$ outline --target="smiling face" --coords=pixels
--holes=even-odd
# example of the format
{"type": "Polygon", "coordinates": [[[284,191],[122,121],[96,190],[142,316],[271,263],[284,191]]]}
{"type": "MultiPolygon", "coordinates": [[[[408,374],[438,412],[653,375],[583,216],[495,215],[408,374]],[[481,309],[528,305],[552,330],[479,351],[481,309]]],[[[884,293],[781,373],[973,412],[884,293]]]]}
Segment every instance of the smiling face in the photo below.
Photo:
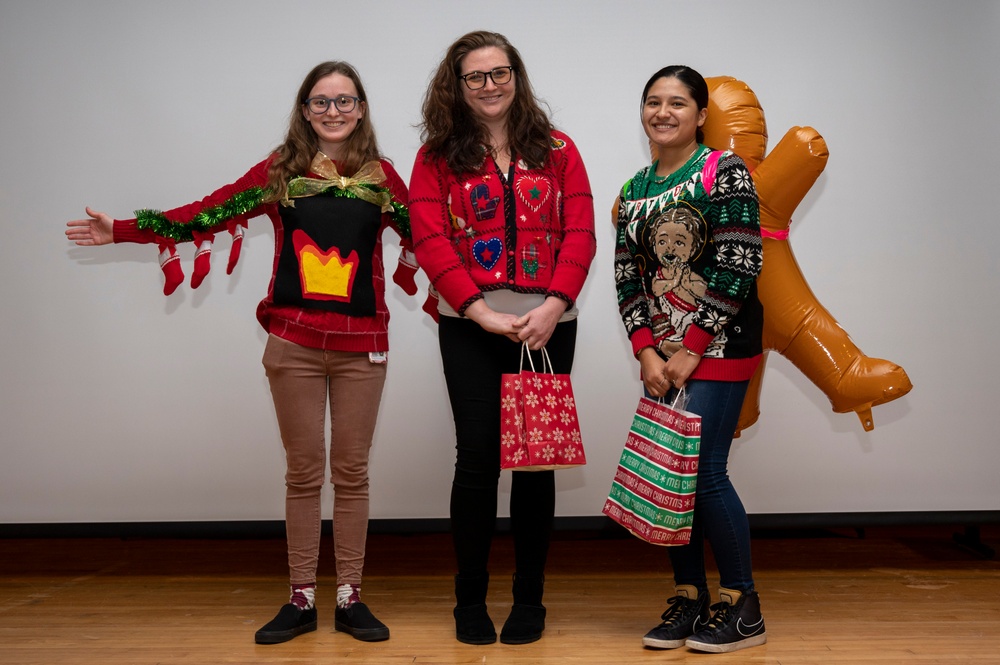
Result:
{"type": "Polygon", "coordinates": [[[687,86],[675,76],[659,78],[651,86],[644,101],[642,111],[642,122],[645,133],[657,149],[671,149],[686,150],[693,149],[697,143],[697,130],[705,123],[707,108],[699,109],[687,86]]]}
{"type": "MultiPolygon", "coordinates": [[[[464,82],[460,82],[464,100],[474,117],[487,126],[493,126],[505,124],[516,94],[516,71],[510,81],[501,85],[495,84],[491,77],[486,77],[485,85],[477,90],[470,90],[464,82]]],[[[510,60],[502,49],[491,46],[472,50],[460,62],[460,74],[465,75],[475,71],[482,72],[489,72],[498,67],[512,66],[510,60]]]]}
{"type": "MultiPolygon", "coordinates": [[[[319,149],[331,159],[340,159],[340,148],[356,129],[366,110],[366,105],[362,100],[348,113],[339,112],[332,102],[325,113],[317,114],[312,113],[305,104],[302,108],[303,116],[311,126],[317,137],[319,149]]],[[[319,79],[308,94],[308,98],[321,97],[332,99],[342,96],[359,97],[358,90],[351,79],[339,73],[334,73],[319,79]]]]}

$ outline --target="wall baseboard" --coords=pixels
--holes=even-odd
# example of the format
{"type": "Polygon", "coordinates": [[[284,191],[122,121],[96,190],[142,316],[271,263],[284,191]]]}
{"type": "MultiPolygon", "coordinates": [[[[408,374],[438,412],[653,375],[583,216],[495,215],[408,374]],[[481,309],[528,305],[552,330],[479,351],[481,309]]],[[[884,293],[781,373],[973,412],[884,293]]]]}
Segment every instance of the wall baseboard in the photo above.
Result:
{"type": "MultiPolygon", "coordinates": [[[[110,522],[82,523],[16,523],[0,524],[0,538],[162,538],[201,539],[284,538],[284,522],[280,520],[253,520],[247,521],[110,522]]],[[[772,530],[807,530],[839,528],[860,529],[873,527],[951,525],[958,527],[972,527],[990,524],[1000,524],[1000,511],[921,511],[906,512],[816,513],[758,514],[749,516],[751,529],[757,532],[772,530]]],[[[373,534],[394,534],[443,533],[448,531],[448,518],[400,519],[372,519],[368,531],[373,534]]],[[[582,532],[594,537],[630,537],[626,531],[603,516],[555,517],[555,529],[559,532],[582,532]]],[[[498,531],[509,531],[509,518],[499,518],[498,531]]],[[[326,535],[332,531],[331,521],[324,519],[323,530],[326,535]]]]}

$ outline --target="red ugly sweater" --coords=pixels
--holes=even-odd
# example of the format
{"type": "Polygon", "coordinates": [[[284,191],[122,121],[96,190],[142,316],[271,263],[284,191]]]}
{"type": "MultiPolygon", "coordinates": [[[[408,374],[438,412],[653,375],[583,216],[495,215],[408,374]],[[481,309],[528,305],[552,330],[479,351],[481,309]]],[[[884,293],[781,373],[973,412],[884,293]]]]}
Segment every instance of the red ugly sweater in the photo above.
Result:
{"type": "MultiPolygon", "coordinates": [[[[387,351],[389,313],[384,296],[385,286],[381,236],[386,226],[391,226],[401,235],[403,247],[410,247],[410,237],[406,186],[387,160],[378,163],[386,179],[380,184],[365,182],[341,188],[312,171],[302,180],[298,198],[290,186],[290,203],[263,203],[270,157],[256,165],[234,183],[222,187],[200,201],[162,212],[149,210],[137,211],[137,218],[114,221],[114,242],[158,243],[172,249],[173,242],[210,242],[215,233],[230,229],[260,215],[268,215],[274,227],[275,251],[272,272],[267,294],[257,307],[257,319],[267,332],[302,346],[331,350],[362,352],[387,351]]],[[[317,155],[314,172],[323,156],[317,155]]]]}
{"type": "Polygon", "coordinates": [[[452,174],[444,160],[430,155],[424,146],[417,155],[410,181],[410,205],[415,255],[437,291],[455,311],[461,314],[486,291],[506,289],[516,292],[556,296],[573,305],[582,288],[596,249],[593,200],[586,171],[576,146],[563,133],[552,132],[550,158],[542,168],[530,169],[514,155],[510,172],[503,175],[488,154],[479,173],[452,174]]]}

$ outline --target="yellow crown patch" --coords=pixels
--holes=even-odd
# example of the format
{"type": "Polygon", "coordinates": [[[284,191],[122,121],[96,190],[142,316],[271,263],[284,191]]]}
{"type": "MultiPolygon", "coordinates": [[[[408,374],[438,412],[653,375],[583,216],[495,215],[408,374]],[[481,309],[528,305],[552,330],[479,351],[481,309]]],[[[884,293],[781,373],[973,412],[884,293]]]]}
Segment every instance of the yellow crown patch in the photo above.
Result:
{"type": "Polygon", "coordinates": [[[350,301],[353,284],[357,272],[358,258],[356,250],[351,252],[346,258],[342,257],[337,247],[332,247],[327,250],[321,250],[305,232],[297,229],[292,234],[293,245],[299,264],[300,278],[303,297],[322,300],[350,301]]]}

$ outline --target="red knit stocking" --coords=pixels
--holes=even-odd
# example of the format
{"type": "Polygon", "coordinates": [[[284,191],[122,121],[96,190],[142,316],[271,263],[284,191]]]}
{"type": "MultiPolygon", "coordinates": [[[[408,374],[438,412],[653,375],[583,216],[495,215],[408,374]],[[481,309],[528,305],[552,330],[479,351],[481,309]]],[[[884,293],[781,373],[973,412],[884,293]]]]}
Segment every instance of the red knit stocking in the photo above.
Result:
{"type": "Polygon", "coordinates": [[[438,307],[439,295],[431,285],[428,289],[428,295],[422,307],[425,312],[430,315],[435,322],[439,322],[439,316],[438,307]]]}
{"type": "Polygon", "coordinates": [[[194,266],[191,279],[191,288],[198,288],[210,270],[210,263],[214,234],[205,234],[194,231],[193,236],[197,247],[194,259],[194,266]]]}
{"type": "Polygon", "coordinates": [[[403,247],[400,254],[397,266],[392,278],[395,283],[401,287],[406,294],[412,296],[417,292],[417,286],[414,280],[415,274],[419,266],[413,252],[403,247]]]}
{"type": "Polygon", "coordinates": [[[234,220],[229,223],[229,231],[232,236],[232,242],[227,267],[227,274],[232,274],[241,254],[241,248],[246,224],[246,220],[234,220]]]}
{"type": "Polygon", "coordinates": [[[176,289],[184,280],[184,275],[181,266],[179,257],[177,253],[176,246],[173,242],[163,242],[158,245],[160,251],[159,258],[160,266],[165,278],[163,293],[168,296],[173,293],[176,289]]]}

